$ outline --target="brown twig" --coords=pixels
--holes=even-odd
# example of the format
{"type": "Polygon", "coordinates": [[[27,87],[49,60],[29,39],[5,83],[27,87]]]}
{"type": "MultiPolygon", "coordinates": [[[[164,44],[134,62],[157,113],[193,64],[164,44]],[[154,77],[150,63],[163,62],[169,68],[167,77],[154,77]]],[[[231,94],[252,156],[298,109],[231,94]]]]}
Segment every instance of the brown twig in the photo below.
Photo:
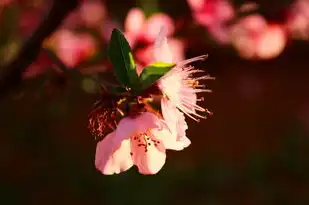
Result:
{"type": "Polygon", "coordinates": [[[22,74],[28,66],[32,64],[37,57],[40,51],[43,42],[45,38],[52,34],[55,29],[61,24],[64,19],[73,9],[77,7],[79,0],[54,0],[54,1],[49,13],[32,35],[25,43],[21,49],[16,57],[7,65],[0,68],[0,99],[4,97],[8,93],[19,85],[22,79],[22,74]]]}

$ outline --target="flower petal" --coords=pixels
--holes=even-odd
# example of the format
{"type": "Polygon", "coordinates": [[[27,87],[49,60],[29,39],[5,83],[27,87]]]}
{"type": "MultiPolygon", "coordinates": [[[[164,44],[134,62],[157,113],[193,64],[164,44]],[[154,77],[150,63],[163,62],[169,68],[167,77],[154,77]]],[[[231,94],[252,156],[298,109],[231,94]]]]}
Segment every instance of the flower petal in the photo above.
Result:
{"type": "MultiPolygon", "coordinates": [[[[166,148],[166,149],[181,150],[187,147],[191,144],[190,140],[186,137],[186,131],[188,128],[187,124],[185,120],[184,114],[179,111],[170,101],[165,98],[162,98],[161,103],[161,105],[163,117],[167,126],[169,130],[170,134],[166,133],[164,134],[164,138],[162,138],[162,134],[159,133],[154,135],[156,136],[162,140],[166,148]]],[[[162,130],[161,132],[167,132],[166,130],[162,130]]]]}
{"type": "Polygon", "coordinates": [[[151,131],[148,132],[144,133],[141,133],[132,137],[136,140],[132,140],[131,146],[132,152],[132,156],[134,163],[138,168],[138,171],[142,174],[148,175],[149,174],[154,174],[158,173],[165,163],[166,157],[165,148],[161,140],[156,139],[151,133],[151,131]]]}
{"type": "Polygon", "coordinates": [[[130,153],[131,149],[130,144],[130,139],[124,140],[120,143],[114,142],[115,132],[112,132],[103,139],[102,141],[98,142],[96,150],[95,163],[96,168],[103,174],[108,175],[115,174],[119,174],[119,173],[127,170],[133,166],[133,162],[130,153]]]}
{"type": "Polygon", "coordinates": [[[176,138],[175,134],[172,134],[169,130],[165,129],[164,129],[160,131],[153,131],[154,133],[154,137],[155,135],[158,140],[161,140],[164,145],[165,149],[175,150],[176,151],[180,151],[187,147],[191,144],[191,141],[185,136],[181,136],[183,137],[179,139],[181,140],[176,140],[176,138]]]}
{"type": "Polygon", "coordinates": [[[163,117],[167,125],[172,133],[176,133],[177,137],[177,140],[179,140],[184,136],[186,135],[186,131],[188,128],[188,126],[185,120],[185,117],[183,113],[179,111],[176,107],[172,102],[165,98],[162,98],[161,101],[161,106],[163,117]]]}
{"type": "Polygon", "coordinates": [[[158,128],[160,126],[159,124],[160,122],[156,115],[153,114],[149,112],[144,112],[144,113],[135,118],[127,117],[123,119],[120,121],[116,130],[116,134],[115,139],[117,141],[121,141],[128,138],[133,135],[137,133],[145,132],[148,129],[154,128],[158,128]]]}
{"type": "Polygon", "coordinates": [[[173,63],[173,56],[171,51],[168,45],[166,36],[167,30],[162,27],[155,41],[154,46],[154,55],[153,53],[154,62],[160,62],[173,63]]]}

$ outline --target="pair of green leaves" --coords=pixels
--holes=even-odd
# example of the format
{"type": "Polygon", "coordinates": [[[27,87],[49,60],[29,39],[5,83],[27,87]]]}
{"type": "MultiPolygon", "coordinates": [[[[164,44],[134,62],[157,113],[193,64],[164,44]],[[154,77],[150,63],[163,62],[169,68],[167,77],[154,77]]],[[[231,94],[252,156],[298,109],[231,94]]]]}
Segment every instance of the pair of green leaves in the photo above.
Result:
{"type": "Polygon", "coordinates": [[[137,74],[135,62],[132,53],[130,46],[128,42],[122,33],[118,30],[114,28],[111,38],[108,50],[109,59],[113,65],[115,74],[117,79],[125,88],[129,88],[132,92],[137,93],[144,90],[148,88],[156,81],[164,75],[173,68],[176,64],[164,63],[154,63],[144,68],[140,76],[137,74]]]}

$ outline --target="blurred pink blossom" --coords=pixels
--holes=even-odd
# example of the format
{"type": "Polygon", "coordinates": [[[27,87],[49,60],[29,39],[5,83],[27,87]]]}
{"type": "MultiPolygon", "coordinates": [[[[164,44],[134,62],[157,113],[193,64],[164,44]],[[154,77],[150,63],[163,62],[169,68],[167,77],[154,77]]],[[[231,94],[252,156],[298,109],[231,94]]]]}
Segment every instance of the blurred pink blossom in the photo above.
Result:
{"type": "Polygon", "coordinates": [[[148,18],[146,18],[144,12],[139,8],[134,8],[129,11],[125,20],[125,35],[129,42],[131,47],[135,47],[140,42],[147,45],[135,51],[135,55],[137,63],[141,67],[151,63],[152,59],[153,43],[157,37],[158,31],[163,27],[165,28],[167,37],[170,37],[169,42],[170,43],[174,58],[175,61],[180,61],[184,59],[184,54],[185,44],[182,40],[171,37],[175,32],[175,24],[172,18],[166,14],[162,13],[158,13],[154,14],[148,18]]]}
{"type": "Polygon", "coordinates": [[[86,1],[81,1],[81,3],[79,7],[71,12],[69,14],[64,20],[61,27],[65,29],[73,29],[77,27],[82,27],[86,26],[87,27],[100,28],[105,22],[106,14],[106,10],[105,5],[101,2],[103,1],[95,0],[84,0],[86,1]]]}
{"type": "Polygon", "coordinates": [[[196,22],[201,25],[206,27],[210,33],[218,42],[223,43],[229,43],[228,29],[227,22],[234,18],[235,14],[234,10],[232,6],[229,1],[225,0],[187,0],[189,5],[191,8],[193,17],[196,22]]]}
{"type": "Polygon", "coordinates": [[[297,0],[291,7],[288,15],[288,19],[286,25],[287,29],[291,34],[293,38],[307,40],[309,39],[309,1],[307,0],[297,0]]]}
{"type": "Polygon", "coordinates": [[[78,25],[82,25],[82,21],[83,22],[81,18],[80,14],[78,10],[73,10],[75,11],[70,12],[66,18],[64,20],[61,26],[61,28],[66,29],[73,29],[77,27],[78,25]]]}
{"type": "Polygon", "coordinates": [[[174,22],[171,17],[170,17],[166,14],[162,13],[158,13],[153,15],[149,18],[147,20],[145,23],[144,31],[143,35],[145,39],[147,41],[152,43],[156,38],[159,30],[164,26],[167,30],[168,31],[166,35],[170,37],[173,33],[174,35],[175,27],[174,22]]]}
{"type": "Polygon", "coordinates": [[[169,36],[173,35],[173,34],[175,30],[175,25],[173,19],[166,14],[164,13],[158,13],[154,14],[148,18],[146,19],[144,12],[141,9],[137,8],[132,8],[128,13],[126,18],[125,21],[125,35],[128,39],[131,46],[132,46],[140,40],[146,41],[146,42],[150,43],[154,42],[155,39],[157,34],[157,31],[161,29],[162,26],[166,27],[169,31],[167,35],[169,36]]]}
{"type": "Polygon", "coordinates": [[[241,56],[248,59],[268,59],[276,57],[284,50],[287,40],[287,36],[285,31],[283,27],[277,24],[268,24],[262,16],[258,15],[252,15],[243,18],[231,28],[231,35],[232,43],[238,51],[241,56]]]}
{"type": "MultiPolygon", "coordinates": [[[[170,46],[171,51],[173,54],[173,62],[179,62],[183,60],[184,60],[185,56],[184,55],[184,50],[185,46],[182,40],[172,38],[168,40],[168,42],[170,46]]],[[[140,49],[136,51],[135,55],[140,64],[145,65],[149,64],[152,62],[153,58],[152,54],[153,52],[154,47],[155,46],[151,45],[144,48],[140,49]]]]}
{"type": "Polygon", "coordinates": [[[134,8],[129,11],[125,20],[124,29],[125,27],[126,36],[128,36],[128,38],[134,38],[129,40],[132,44],[133,39],[135,39],[139,37],[143,31],[146,18],[143,11],[141,9],[137,8],[134,8]]]}
{"type": "Polygon", "coordinates": [[[70,67],[74,67],[75,66],[79,63],[88,58],[96,51],[96,43],[92,36],[88,34],[75,34],[72,32],[68,30],[59,30],[59,31],[55,33],[55,38],[54,42],[55,42],[54,48],[57,55],[63,63],[70,67]]]}
{"type": "Polygon", "coordinates": [[[278,25],[268,25],[267,29],[264,31],[260,37],[259,41],[257,45],[257,56],[262,59],[269,59],[274,58],[280,55],[283,51],[285,47],[287,41],[287,37],[285,32],[282,26],[278,25]]]}
{"type": "Polygon", "coordinates": [[[81,5],[79,10],[81,18],[86,26],[96,26],[102,23],[106,13],[104,5],[98,0],[93,0],[91,1],[84,1],[81,5]]]}
{"type": "MultiPolygon", "coordinates": [[[[53,34],[50,39],[48,39],[44,42],[44,46],[54,51],[61,61],[70,68],[72,68],[81,62],[87,59],[96,52],[96,43],[92,36],[87,34],[76,34],[68,30],[62,29],[53,34]]],[[[56,69],[56,71],[61,72],[59,68],[55,66],[53,61],[45,52],[41,52],[37,59],[26,71],[22,76],[26,78],[34,77],[46,71],[46,69],[51,68],[56,69]]],[[[95,71],[85,70],[85,69],[81,72],[86,73],[90,73],[95,71]]]]}

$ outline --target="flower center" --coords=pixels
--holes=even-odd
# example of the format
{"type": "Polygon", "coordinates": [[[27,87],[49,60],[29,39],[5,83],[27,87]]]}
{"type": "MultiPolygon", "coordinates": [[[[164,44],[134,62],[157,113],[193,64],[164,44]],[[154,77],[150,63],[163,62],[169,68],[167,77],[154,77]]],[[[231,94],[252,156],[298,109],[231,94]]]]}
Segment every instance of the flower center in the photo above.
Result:
{"type": "Polygon", "coordinates": [[[145,149],[144,150],[144,152],[147,152],[150,147],[153,146],[157,147],[160,143],[160,141],[155,139],[152,135],[151,130],[152,129],[149,129],[145,132],[136,134],[131,137],[131,141],[132,139],[133,143],[136,143],[137,147],[145,149]]]}

